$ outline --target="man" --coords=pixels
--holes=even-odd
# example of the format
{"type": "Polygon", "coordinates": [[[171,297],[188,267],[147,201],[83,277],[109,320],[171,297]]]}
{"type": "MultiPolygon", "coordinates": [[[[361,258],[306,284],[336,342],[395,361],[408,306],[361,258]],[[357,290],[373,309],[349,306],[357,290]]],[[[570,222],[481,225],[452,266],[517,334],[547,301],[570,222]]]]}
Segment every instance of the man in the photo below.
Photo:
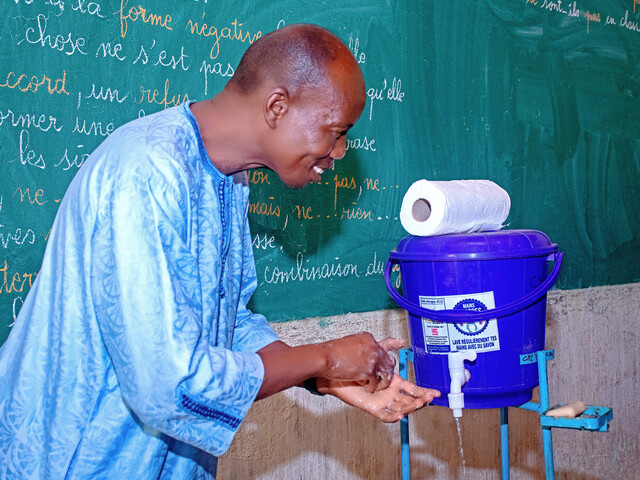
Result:
{"type": "Polygon", "coordinates": [[[432,399],[437,392],[416,387],[393,374],[394,364],[386,351],[402,344],[389,338],[379,344],[367,332],[323,343],[290,347],[279,340],[264,318],[245,308],[257,282],[247,218],[248,190],[245,169],[257,167],[272,168],[286,184],[297,189],[316,179],[345,153],[345,134],[360,116],[366,100],[362,73],[347,47],[328,31],[312,25],[293,25],[264,36],[248,49],[229,84],[214,98],[200,103],[189,103],[128,123],[114,132],[85,163],[72,182],[56,216],[41,269],[7,341],[0,352],[0,478],[128,478],[208,478],[215,475],[217,456],[226,450],[253,401],[315,378],[319,392],[332,394],[386,421],[396,421],[432,399]]]}

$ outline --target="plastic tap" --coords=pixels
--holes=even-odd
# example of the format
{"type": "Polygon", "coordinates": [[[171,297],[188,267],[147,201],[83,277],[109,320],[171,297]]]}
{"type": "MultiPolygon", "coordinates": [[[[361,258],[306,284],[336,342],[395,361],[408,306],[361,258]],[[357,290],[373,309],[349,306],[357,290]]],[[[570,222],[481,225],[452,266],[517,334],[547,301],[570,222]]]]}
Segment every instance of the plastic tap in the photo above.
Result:
{"type": "Polygon", "coordinates": [[[461,417],[464,406],[464,395],[462,392],[462,386],[469,380],[470,374],[464,365],[464,360],[473,361],[478,357],[475,351],[457,351],[448,354],[448,366],[451,380],[450,387],[450,393],[448,394],[449,406],[453,411],[454,418],[461,417]]]}

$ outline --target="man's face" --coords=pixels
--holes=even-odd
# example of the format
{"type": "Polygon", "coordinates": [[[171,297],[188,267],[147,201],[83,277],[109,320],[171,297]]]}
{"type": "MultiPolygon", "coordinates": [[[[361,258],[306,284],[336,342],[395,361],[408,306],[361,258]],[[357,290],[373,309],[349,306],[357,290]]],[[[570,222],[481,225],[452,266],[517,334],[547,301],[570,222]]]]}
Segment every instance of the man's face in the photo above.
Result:
{"type": "Polygon", "coordinates": [[[278,154],[274,162],[273,169],[284,183],[293,188],[300,188],[314,181],[320,181],[323,172],[332,168],[334,160],[340,160],[346,153],[346,132],[358,119],[363,109],[366,98],[363,84],[361,88],[350,86],[343,88],[336,86],[330,89],[311,89],[297,96],[291,103],[287,114],[279,126],[278,154]]]}

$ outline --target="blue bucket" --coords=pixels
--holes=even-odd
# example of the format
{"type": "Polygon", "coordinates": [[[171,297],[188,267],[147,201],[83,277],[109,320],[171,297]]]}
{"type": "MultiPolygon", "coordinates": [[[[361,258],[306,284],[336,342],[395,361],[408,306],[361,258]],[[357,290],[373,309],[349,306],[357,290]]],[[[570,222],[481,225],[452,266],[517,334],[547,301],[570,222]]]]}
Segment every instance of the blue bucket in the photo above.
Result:
{"type": "Polygon", "coordinates": [[[465,365],[471,375],[463,388],[465,408],[495,408],[519,405],[531,400],[533,390],[539,383],[536,363],[520,362],[523,357],[545,348],[546,294],[558,277],[563,255],[544,233],[533,230],[502,230],[504,231],[422,237],[405,237],[390,254],[385,270],[385,281],[392,299],[408,312],[416,382],[420,386],[439,389],[443,395],[432,404],[447,406],[450,381],[447,361],[449,352],[474,350],[478,354],[475,362],[465,365]],[[404,297],[397,291],[390,278],[393,264],[399,264],[404,297]],[[555,263],[549,274],[549,262],[555,263]]]}

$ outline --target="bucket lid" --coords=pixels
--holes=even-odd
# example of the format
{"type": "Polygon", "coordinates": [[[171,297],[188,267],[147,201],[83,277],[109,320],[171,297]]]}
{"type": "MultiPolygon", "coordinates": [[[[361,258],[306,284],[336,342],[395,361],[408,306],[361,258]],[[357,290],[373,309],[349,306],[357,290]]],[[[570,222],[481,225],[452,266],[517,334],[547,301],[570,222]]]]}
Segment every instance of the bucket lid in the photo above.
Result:
{"type": "Polygon", "coordinates": [[[408,236],[402,239],[394,250],[390,252],[390,257],[397,260],[418,261],[491,260],[496,259],[529,257],[549,255],[559,250],[557,244],[552,243],[547,235],[542,232],[534,230],[501,230],[499,231],[444,235],[423,237],[415,236],[408,236]]]}

